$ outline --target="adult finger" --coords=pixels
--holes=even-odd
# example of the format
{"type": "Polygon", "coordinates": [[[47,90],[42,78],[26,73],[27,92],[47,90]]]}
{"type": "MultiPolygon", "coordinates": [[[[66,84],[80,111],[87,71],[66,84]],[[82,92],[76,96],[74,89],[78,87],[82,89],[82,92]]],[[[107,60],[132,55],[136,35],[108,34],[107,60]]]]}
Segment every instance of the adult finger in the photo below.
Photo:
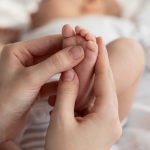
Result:
{"type": "Polygon", "coordinates": [[[27,71],[29,71],[32,77],[32,78],[36,83],[37,84],[41,84],[41,85],[46,82],[47,82],[47,80],[55,74],[58,73],[68,70],[72,68],[81,62],[84,57],[84,52],[83,48],[79,46],[74,46],[76,47],[69,47],[64,49],[49,57],[49,58],[42,62],[33,66],[30,67],[29,66],[27,71]]]}
{"type": "Polygon", "coordinates": [[[97,38],[97,42],[99,50],[98,58],[96,63],[95,72],[94,92],[96,98],[94,106],[94,111],[99,111],[103,110],[103,108],[108,111],[117,108],[117,99],[115,85],[111,69],[109,63],[108,55],[107,50],[102,39],[103,38],[97,38]]]}
{"type": "Polygon", "coordinates": [[[63,73],[60,79],[60,80],[57,93],[56,101],[55,105],[54,110],[53,112],[57,115],[62,117],[63,119],[67,121],[67,120],[74,119],[74,113],[75,101],[77,97],[79,84],[78,78],[74,70],[73,69],[68,71],[67,71],[63,73]]]}
{"type": "Polygon", "coordinates": [[[49,35],[51,36],[46,36],[41,38],[27,41],[24,41],[16,43],[16,44],[21,46],[22,47],[24,48],[21,50],[26,50],[31,54],[34,56],[41,56],[47,54],[51,54],[49,55],[53,54],[62,48],[62,36],[60,35],[49,35]]]}

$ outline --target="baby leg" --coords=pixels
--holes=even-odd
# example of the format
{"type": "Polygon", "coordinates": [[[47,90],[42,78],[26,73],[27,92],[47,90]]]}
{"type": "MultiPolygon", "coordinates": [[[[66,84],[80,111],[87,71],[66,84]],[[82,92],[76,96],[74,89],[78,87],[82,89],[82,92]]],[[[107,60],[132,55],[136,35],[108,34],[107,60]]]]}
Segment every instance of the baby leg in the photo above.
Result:
{"type": "Polygon", "coordinates": [[[132,39],[122,38],[117,40],[116,40],[107,45],[108,52],[110,63],[114,77],[115,80],[117,93],[119,106],[119,112],[120,118],[121,120],[125,118],[127,115],[131,107],[131,105],[134,99],[136,88],[137,90],[138,83],[140,79],[142,73],[144,69],[144,54],[143,49],[139,43],[132,39]]]}

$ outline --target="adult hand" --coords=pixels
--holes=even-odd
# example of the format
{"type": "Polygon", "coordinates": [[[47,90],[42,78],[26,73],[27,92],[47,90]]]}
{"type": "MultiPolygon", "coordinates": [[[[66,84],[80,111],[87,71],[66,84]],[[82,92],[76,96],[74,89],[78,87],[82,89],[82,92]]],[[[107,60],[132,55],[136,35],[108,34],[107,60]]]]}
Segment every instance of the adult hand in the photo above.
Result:
{"type": "Polygon", "coordinates": [[[82,117],[75,117],[74,111],[75,105],[75,101],[77,97],[79,84],[78,78],[76,74],[73,70],[68,71],[63,73],[61,77],[58,89],[55,106],[53,111],[51,115],[51,120],[50,125],[48,129],[46,140],[46,150],[60,150],[58,149],[65,150],[108,150],[116,141],[120,137],[121,133],[121,127],[118,114],[118,109],[116,92],[113,78],[111,69],[109,63],[107,52],[101,39],[98,37],[97,41],[99,49],[99,53],[96,65],[95,72],[94,90],[95,100],[94,105],[91,110],[86,116],[82,117]]]}
{"type": "Polygon", "coordinates": [[[8,140],[14,137],[20,130],[24,124],[27,116],[28,112],[34,103],[35,103],[39,96],[41,97],[50,94],[48,89],[52,88],[50,84],[46,84],[46,86],[43,86],[48,80],[51,77],[55,74],[70,69],[80,63],[84,56],[84,52],[82,48],[78,46],[79,47],[71,47],[61,50],[62,37],[58,35],[53,36],[49,36],[35,40],[21,42],[4,46],[0,56],[0,116],[1,120],[0,127],[0,143],[4,141],[8,140]]]}

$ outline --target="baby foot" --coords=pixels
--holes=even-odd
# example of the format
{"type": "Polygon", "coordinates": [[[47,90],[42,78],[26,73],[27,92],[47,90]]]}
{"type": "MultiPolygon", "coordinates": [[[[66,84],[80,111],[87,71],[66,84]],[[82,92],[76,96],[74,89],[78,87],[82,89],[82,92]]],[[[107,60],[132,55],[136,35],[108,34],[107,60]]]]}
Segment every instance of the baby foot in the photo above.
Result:
{"type": "Polygon", "coordinates": [[[64,39],[63,42],[63,48],[65,48],[69,46],[73,46],[78,45],[82,46],[85,52],[85,57],[81,63],[73,69],[76,71],[76,72],[79,78],[80,83],[79,88],[79,92],[76,105],[76,107],[79,111],[85,105],[89,86],[91,82],[93,75],[94,68],[98,54],[98,47],[97,45],[95,36],[94,36],[86,30],[82,28],[79,26],[76,27],[74,32],[71,26],[67,25],[65,25],[62,30],[62,34],[64,39]]]}

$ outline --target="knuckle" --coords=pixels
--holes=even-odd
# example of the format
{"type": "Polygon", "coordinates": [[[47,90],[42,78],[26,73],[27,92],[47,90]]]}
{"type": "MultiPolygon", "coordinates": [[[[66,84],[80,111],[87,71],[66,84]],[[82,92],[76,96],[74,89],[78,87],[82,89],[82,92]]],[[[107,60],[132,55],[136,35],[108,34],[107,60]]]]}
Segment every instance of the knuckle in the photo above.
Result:
{"type": "Polygon", "coordinates": [[[9,44],[5,46],[4,47],[2,53],[3,54],[9,57],[10,56],[12,56],[14,52],[23,48],[20,44],[16,43],[14,44],[9,44]]]}
{"type": "Polygon", "coordinates": [[[8,56],[12,53],[13,49],[13,45],[9,44],[11,45],[8,45],[4,46],[2,53],[2,55],[4,55],[8,56]]]}

